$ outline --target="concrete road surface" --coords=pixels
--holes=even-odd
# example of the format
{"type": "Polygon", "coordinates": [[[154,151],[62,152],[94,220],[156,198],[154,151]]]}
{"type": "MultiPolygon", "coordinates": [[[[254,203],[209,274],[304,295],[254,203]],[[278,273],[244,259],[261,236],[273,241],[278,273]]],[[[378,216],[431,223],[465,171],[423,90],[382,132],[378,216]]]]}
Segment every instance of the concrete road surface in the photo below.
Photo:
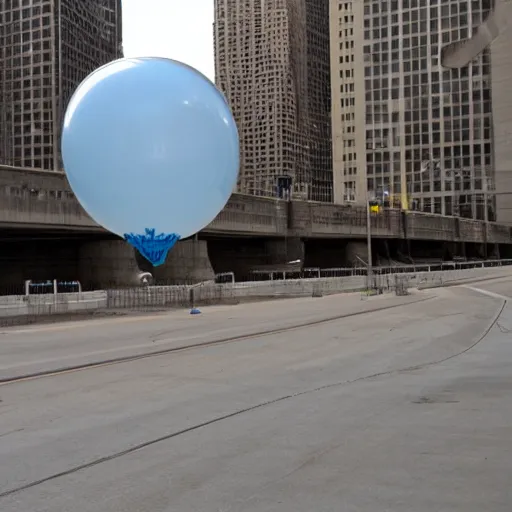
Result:
{"type": "Polygon", "coordinates": [[[183,313],[7,330],[0,335],[0,364],[3,378],[59,369],[74,364],[152,351],[154,343],[172,348],[324,320],[331,320],[291,330],[183,350],[137,360],[0,385],[0,511],[5,512],[379,512],[510,512],[512,503],[512,310],[507,301],[512,295],[512,279],[501,279],[458,287],[425,291],[406,298],[381,297],[361,302],[359,295],[274,302],[204,310],[200,319],[183,313]]]}

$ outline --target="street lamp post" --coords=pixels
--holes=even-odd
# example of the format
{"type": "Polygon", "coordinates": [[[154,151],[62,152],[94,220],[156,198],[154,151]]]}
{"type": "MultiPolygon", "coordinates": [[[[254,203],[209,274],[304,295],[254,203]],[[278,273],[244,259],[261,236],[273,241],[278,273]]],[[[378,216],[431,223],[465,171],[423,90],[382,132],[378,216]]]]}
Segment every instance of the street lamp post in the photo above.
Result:
{"type": "Polygon", "coordinates": [[[367,190],[366,201],[367,229],[367,260],[368,258],[367,267],[367,291],[369,291],[371,286],[372,280],[373,269],[372,254],[372,246],[371,223],[371,218],[370,201],[368,192],[367,190]]]}

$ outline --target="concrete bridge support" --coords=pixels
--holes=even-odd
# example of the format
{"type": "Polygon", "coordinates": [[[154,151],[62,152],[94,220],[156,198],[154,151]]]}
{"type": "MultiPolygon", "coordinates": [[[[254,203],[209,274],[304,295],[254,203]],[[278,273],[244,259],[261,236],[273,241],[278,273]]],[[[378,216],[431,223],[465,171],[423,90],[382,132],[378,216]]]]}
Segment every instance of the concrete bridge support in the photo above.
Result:
{"type": "Polygon", "coordinates": [[[103,240],[83,243],[79,252],[78,273],[78,277],[84,289],[98,289],[128,287],[138,285],[138,275],[140,271],[137,261],[134,248],[122,240],[103,240]]]}
{"type": "Polygon", "coordinates": [[[139,275],[141,271],[149,271],[153,276],[155,284],[169,285],[180,284],[192,284],[213,279],[214,272],[210,262],[205,241],[191,240],[180,242],[169,252],[166,263],[155,268],[127,243],[121,240],[107,240],[84,243],[80,249],[79,258],[79,277],[84,289],[96,289],[141,286],[139,275]]]}
{"type": "Polygon", "coordinates": [[[496,260],[501,258],[500,253],[500,245],[496,243],[494,244],[490,244],[489,248],[488,249],[488,258],[491,259],[496,259],[496,260]]]}
{"type": "Polygon", "coordinates": [[[209,256],[208,251],[207,242],[203,240],[187,240],[178,243],[169,253],[166,261],[163,265],[156,267],[146,266],[141,262],[141,267],[152,273],[154,280],[154,284],[168,285],[166,284],[194,284],[205,281],[214,280],[215,274],[209,256]]]}

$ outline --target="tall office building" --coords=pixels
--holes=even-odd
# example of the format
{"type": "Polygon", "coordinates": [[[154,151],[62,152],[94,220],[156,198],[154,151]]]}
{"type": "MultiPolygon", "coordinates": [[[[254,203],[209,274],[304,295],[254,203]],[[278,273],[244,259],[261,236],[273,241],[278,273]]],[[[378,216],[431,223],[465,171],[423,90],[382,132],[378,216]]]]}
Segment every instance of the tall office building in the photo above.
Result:
{"type": "Polygon", "coordinates": [[[74,90],[85,77],[96,68],[122,55],[121,0],[0,0],[0,163],[9,165],[57,170],[61,168],[60,151],[60,137],[61,125],[67,104],[74,90]]]}
{"type": "Polygon", "coordinates": [[[442,48],[449,43],[469,37],[491,10],[492,0],[331,0],[331,72],[332,76],[334,188],[336,202],[356,201],[363,204],[368,194],[400,199],[402,206],[440,214],[487,218],[491,209],[487,201],[493,166],[490,53],[486,49],[466,66],[459,69],[445,69],[440,60],[442,48]]]}
{"type": "Polygon", "coordinates": [[[490,48],[491,52],[492,78],[493,118],[495,186],[496,220],[501,223],[512,225],[512,97],[510,89],[512,81],[512,3],[502,0],[501,5],[496,10],[496,16],[502,16],[506,24],[490,48]]]}
{"type": "Polygon", "coordinates": [[[463,68],[477,56],[489,48],[491,53],[492,79],[493,142],[494,148],[494,173],[495,191],[490,195],[495,197],[497,221],[501,223],[512,224],[512,141],[510,135],[512,131],[512,96],[510,92],[510,85],[512,81],[512,27],[510,23],[512,19],[512,3],[507,0],[495,0],[492,12],[470,39],[462,39],[443,48],[443,64],[448,67],[463,68]]]}
{"type": "Polygon", "coordinates": [[[255,195],[274,196],[279,189],[286,189],[290,177],[292,184],[292,194],[306,199],[332,201],[332,167],[330,129],[329,0],[215,0],[215,49],[216,81],[228,100],[238,125],[241,142],[241,168],[238,191],[255,195]]]}

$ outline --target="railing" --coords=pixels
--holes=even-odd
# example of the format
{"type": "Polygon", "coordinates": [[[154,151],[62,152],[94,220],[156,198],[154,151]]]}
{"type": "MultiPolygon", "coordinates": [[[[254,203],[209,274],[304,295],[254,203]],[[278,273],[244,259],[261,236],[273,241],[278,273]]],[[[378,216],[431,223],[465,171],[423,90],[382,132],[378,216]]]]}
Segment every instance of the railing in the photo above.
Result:
{"type": "MultiPolygon", "coordinates": [[[[265,281],[216,283],[212,280],[194,285],[172,286],[144,286],[127,289],[73,293],[50,293],[6,296],[0,297],[0,325],[9,325],[34,322],[54,318],[120,310],[124,312],[166,310],[170,308],[187,308],[215,304],[230,304],[249,301],[296,297],[316,297],[332,294],[368,290],[368,285],[365,268],[353,269],[324,269],[319,272],[333,271],[337,273],[350,272],[349,274],[327,277],[317,274],[313,277],[265,281]]],[[[497,260],[485,262],[469,262],[432,265],[376,268],[370,288],[382,291],[397,291],[397,280],[401,281],[401,288],[441,286],[451,282],[459,282],[465,279],[506,277],[510,275],[512,260],[497,260]]]]}
{"type": "MultiPolygon", "coordinates": [[[[410,265],[402,265],[373,267],[372,272],[376,275],[401,274],[424,272],[437,272],[459,270],[482,268],[488,268],[508,266],[512,266],[512,259],[504,259],[500,260],[471,261],[467,262],[446,262],[410,265]]],[[[327,278],[357,276],[367,276],[367,266],[360,267],[318,268],[305,268],[299,271],[295,270],[286,271],[278,270],[259,270],[251,272],[255,281],[264,281],[302,279],[327,278]]]]}
{"type": "Polygon", "coordinates": [[[52,293],[55,297],[60,293],[69,293],[78,292],[79,296],[82,292],[82,287],[80,281],[74,281],[68,282],[55,280],[51,281],[35,282],[31,280],[25,280],[25,296],[41,294],[48,294],[52,293]],[[69,289],[73,287],[73,291],[69,289]]]}
{"type": "Polygon", "coordinates": [[[235,281],[235,273],[233,272],[224,272],[226,273],[222,273],[216,274],[215,278],[215,282],[219,284],[222,283],[234,283],[235,281]]]}

